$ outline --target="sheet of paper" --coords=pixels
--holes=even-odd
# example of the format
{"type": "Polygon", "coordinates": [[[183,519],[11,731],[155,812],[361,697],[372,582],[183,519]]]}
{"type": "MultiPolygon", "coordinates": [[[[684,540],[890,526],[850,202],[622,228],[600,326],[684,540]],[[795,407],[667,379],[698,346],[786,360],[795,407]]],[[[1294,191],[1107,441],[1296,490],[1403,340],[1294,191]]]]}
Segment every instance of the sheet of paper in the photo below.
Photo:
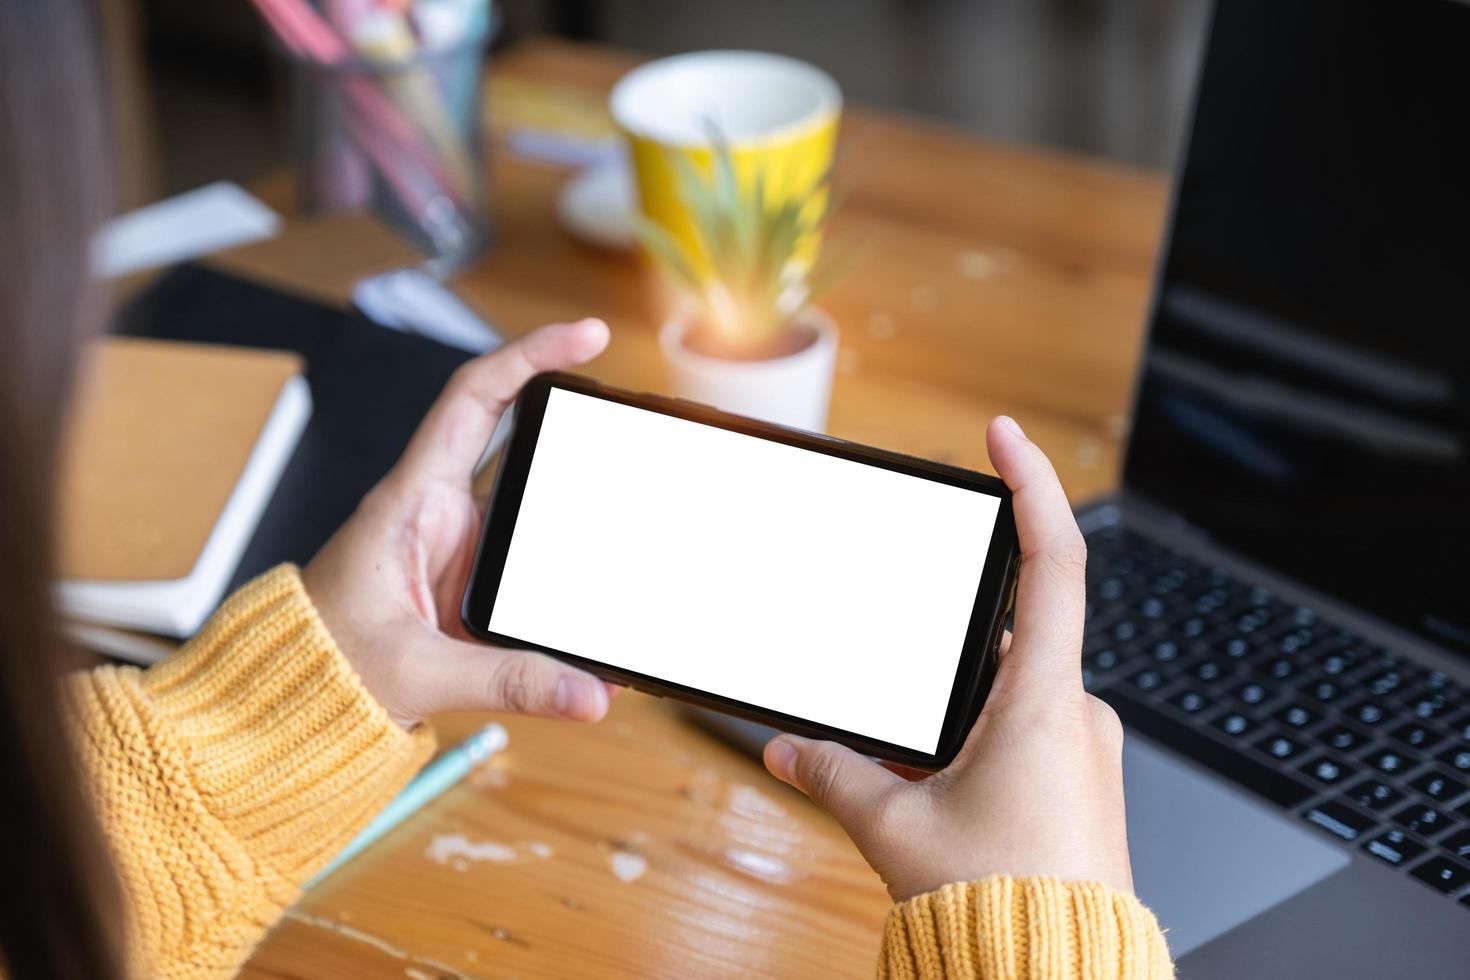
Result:
{"type": "Polygon", "coordinates": [[[130,212],[105,223],[94,239],[92,253],[93,274],[101,278],[115,278],[157,266],[168,265],[243,244],[272,238],[280,228],[281,217],[236,184],[220,181],[130,212]]]}

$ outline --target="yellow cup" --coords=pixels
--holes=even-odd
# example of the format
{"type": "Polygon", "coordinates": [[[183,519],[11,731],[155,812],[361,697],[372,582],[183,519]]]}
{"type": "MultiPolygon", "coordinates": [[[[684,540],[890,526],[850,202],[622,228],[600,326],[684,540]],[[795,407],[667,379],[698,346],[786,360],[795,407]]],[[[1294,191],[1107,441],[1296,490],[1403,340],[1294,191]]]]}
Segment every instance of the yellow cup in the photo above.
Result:
{"type": "MultiPolygon", "coordinates": [[[[704,250],[680,192],[675,157],[682,156],[706,174],[713,168],[715,136],[727,146],[741,193],[749,193],[758,173],[762,178],[765,203],[772,208],[807,194],[831,166],[841,110],[841,90],[828,74],[802,61],[765,52],[707,51],[668,57],[643,65],[621,78],[610,95],[611,114],[627,140],[642,213],[671,233],[693,255],[704,259],[704,250]]],[[[819,244],[815,237],[800,246],[809,262],[814,259],[819,244]]],[[[825,193],[815,196],[807,206],[815,210],[826,207],[825,193]]],[[[698,272],[709,273],[707,259],[698,272]]]]}

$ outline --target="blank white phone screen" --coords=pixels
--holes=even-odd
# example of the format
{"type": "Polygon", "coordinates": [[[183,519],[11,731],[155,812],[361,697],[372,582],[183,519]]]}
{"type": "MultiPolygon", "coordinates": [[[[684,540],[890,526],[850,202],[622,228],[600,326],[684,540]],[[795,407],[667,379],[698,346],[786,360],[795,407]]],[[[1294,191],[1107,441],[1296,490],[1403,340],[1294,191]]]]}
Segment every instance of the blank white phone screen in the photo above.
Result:
{"type": "Polygon", "coordinates": [[[556,388],[551,390],[488,628],[497,633],[926,753],[936,750],[1000,504],[993,496],[556,388]]]}

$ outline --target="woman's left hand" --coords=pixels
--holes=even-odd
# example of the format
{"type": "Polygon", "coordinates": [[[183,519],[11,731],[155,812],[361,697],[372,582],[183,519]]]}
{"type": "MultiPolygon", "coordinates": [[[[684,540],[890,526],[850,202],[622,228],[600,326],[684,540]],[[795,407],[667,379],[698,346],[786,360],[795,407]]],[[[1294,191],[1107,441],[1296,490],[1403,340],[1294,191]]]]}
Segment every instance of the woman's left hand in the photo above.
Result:
{"type": "Polygon", "coordinates": [[[599,355],[609,341],[608,327],[598,319],[544,327],[459,368],[424,420],[400,460],[303,571],[304,585],[334,639],[368,688],[394,720],[408,728],[434,712],[457,709],[499,710],[588,721],[600,719],[607,710],[609,689],[594,676],[537,653],[502,649],[470,641],[460,622],[460,602],[475,550],[484,504],[471,495],[473,471],[502,414],[530,378],[540,372],[573,368],[599,355]]]}

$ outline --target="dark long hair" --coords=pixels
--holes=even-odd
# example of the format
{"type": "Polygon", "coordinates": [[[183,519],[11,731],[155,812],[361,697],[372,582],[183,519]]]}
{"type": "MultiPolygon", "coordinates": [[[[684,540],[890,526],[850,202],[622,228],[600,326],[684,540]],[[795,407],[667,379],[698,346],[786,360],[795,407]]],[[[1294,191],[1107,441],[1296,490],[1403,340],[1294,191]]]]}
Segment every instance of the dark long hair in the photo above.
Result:
{"type": "Polygon", "coordinates": [[[60,712],[58,680],[68,654],[58,639],[49,586],[53,576],[53,506],[58,444],[80,344],[100,320],[99,294],[87,285],[90,236],[110,206],[112,172],[91,12],[80,0],[0,0],[0,850],[0,962],[10,977],[110,978],[122,975],[120,905],[108,857],[79,780],[60,712]]]}

